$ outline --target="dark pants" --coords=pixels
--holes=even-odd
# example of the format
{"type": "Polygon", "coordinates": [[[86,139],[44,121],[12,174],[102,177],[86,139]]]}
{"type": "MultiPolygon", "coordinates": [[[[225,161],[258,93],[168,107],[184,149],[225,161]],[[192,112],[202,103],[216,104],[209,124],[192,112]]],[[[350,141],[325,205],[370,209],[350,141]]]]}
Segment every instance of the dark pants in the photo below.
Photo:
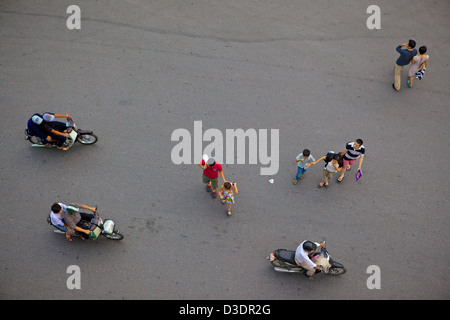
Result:
{"type": "MultiPolygon", "coordinates": [[[[87,221],[89,222],[95,217],[93,216],[95,215],[86,213],[80,212],[79,212],[81,219],[77,224],[78,227],[83,228],[84,226],[84,225],[83,221],[87,221]]],[[[88,239],[89,237],[90,236],[84,233],[80,233],[80,234],[83,238],[88,239]]]]}
{"type": "MultiPolygon", "coordinates": [[[[56,121],[55,121],[51,123],[51,127],[55,130],[60,132],[64,132],[67,128],[65,123],[56,121]]],[[[56,141],[58,147],[62,147],[66,139],[66,137],[59,135],[50,133],[49,135],[53,138],[52,139],[56,141]]]]}

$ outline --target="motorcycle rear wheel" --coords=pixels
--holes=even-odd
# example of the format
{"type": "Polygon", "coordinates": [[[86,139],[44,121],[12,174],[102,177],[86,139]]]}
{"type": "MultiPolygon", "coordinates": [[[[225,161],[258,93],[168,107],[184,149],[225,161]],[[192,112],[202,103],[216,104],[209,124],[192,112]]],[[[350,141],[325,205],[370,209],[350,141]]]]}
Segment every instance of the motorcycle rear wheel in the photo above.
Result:
{"type": "Polygon", "coordinates": [[[84,145],[89,145],[93,144],[97,142],[98,138],[95,134],[91,133],[93,134],[82,134],[77,136],[77,141],[84,145]]]}
{"type": "Polygon", "coordinates": [[[280,267],[284,268],[286,267],[286,263],[283,262],[278,259],[274,259],[276,260],[271,261],[272,265],[276,267],[280,267]]]}
{"type": "Polygon", "coordinates": [[[270,263],[276,268],[280,268],[285,270],[288,272],[303,272],[304,269],[302,267],[296,266],[293,265],[285,262],[278,259],[275,260],[270,263]]]}
{"type": "Polygon", "coordinates": [[[29,140],[31,144],[42,145],[44,145],[44,142],[43,144],[42,139],[36,136],[32,136],[27,140],[29,140]]]}
{"type": "Polygon", "coordinates": [[[104,233],[102,233],[102,235],[111,240],[121,240],[125,237],[119,232],[114,232],[110,234],[104,233]]]}

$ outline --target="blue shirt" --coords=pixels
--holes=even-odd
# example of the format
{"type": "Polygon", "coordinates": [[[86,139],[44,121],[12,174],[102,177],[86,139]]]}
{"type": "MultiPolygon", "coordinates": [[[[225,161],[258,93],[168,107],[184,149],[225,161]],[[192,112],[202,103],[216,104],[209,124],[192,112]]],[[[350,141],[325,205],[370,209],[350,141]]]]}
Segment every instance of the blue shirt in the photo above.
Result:
{"type": "Polygon", "coordinates": [[[297,160],[304,159],[303,161],[299,161],[298,163],[298,167],[300,167],[304,169],[306,169],[305,165],[309,163],[314,162],[316,161],[312,155],[311,155],[306,158],[307,159],[303,158],[303,154],[301,152],[296,158],[297,160]]]}
{"type": "Polygon", "coordinates": [[[400,53],[400,57],[397,59],[396,64],[400,66],[404,66],[409,64],[411,59],[416,55],[417,55],[417,50],[415,49],[412,50],[404,49],[401,48],[401,45],[399,45],[396,49],[396,51],[400,53]]]}
{"type": "MultiPolygon", "coordinates": [[[[48,135],[47,135],[40,130],[38,125],[33,122],[31,118],[28,121],[27,127],[30,135],[38,136],[40,138],[45,140],[46,139],[48,135]]],[[[42,115],[38,114],[40,113],[36,113],[32,116],[36,115],[42,118],[42,115]]]]}

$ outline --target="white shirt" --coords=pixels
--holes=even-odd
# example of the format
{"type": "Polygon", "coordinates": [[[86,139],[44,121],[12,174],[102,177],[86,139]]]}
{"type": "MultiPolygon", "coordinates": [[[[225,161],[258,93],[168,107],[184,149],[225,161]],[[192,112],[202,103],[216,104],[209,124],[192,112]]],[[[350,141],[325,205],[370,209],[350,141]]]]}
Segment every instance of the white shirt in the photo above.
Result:
{"type": "Polygon", "coordinates": [[[56,226],[59,225],[64,226],[63,217],[64,212],[65,214],[66,209],[66,205],[65,205],[61,203],[57,203],[61,206],[62,210],[62,213],[60,214],[55,213],[51,211],[50,216],[52,224],[56,226]]]}
{"type": "Polygon", "coordinates": [[[325,165],[325,169],[330,172],[334,173],[337,172],[335,167],[333,163],[333,161],[330,161],[329,163],[325,165]]]}
{"type": "MultiPolygon", "coordinates": [[[[312,268],[315,268],[316,266],[317,265],[313,262],[311,260],[308,255],[308,251],[307,253],[303,248],[304,241],[298,246],[296,250],[295,257],[299,263],[305,262],[306,263],[312,268]]],[[[313,242],[317,245],[318,249],[320,246],[320,244],[319,243],[313,242]]]]}

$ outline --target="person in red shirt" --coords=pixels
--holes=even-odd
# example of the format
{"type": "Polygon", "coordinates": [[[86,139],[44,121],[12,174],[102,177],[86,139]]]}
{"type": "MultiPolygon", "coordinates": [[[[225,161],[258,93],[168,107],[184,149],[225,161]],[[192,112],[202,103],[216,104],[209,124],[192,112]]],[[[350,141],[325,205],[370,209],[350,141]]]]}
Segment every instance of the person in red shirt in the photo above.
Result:
{"type": "Polygon", "coordinates": [[[198,163],[199,167],[203,169],[203,181],[206,185],[206,191],[211,193],[211,197],[216,198],[217,196],[218,178],[219,173],[224,183],[227,182],[224,176],[221,164],[217,162],[212,158],[206,159],[208,160],[203,159],[198,163]]]}

